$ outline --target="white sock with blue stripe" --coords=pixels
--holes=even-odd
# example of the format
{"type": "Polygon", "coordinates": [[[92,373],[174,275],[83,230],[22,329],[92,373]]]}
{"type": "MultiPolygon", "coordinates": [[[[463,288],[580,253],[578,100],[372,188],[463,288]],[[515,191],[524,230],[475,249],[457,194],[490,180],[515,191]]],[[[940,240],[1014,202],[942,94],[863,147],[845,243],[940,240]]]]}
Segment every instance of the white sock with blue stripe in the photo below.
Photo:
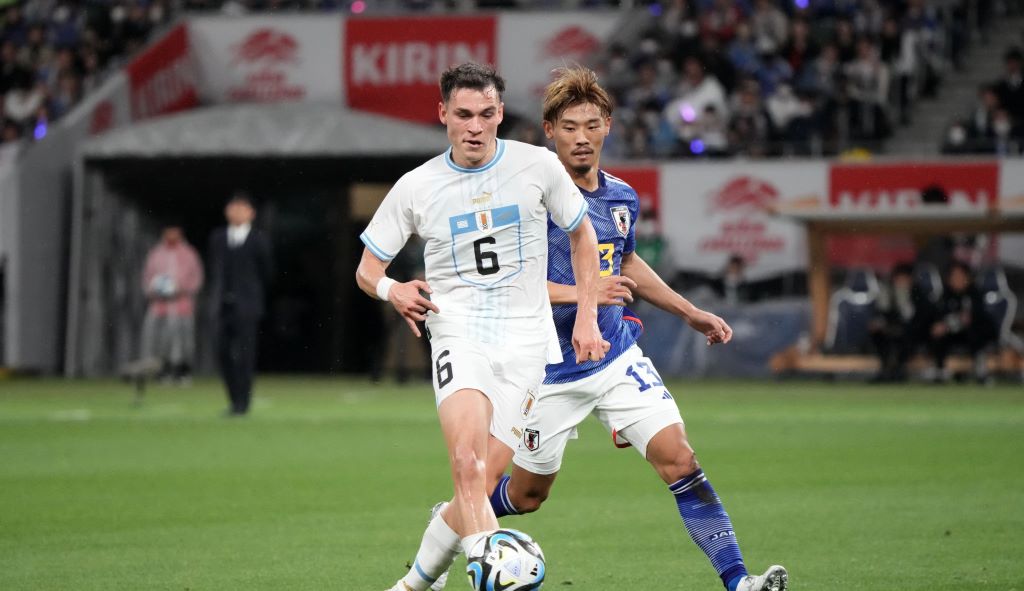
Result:
{"type": "Polygon", "coordinates": [[[425,591],[449,568],[462,549],[460,536],[448,526],[439,512],[428,524],[414,562],[408,573],[401,581],[412,591],[425,591]]]}

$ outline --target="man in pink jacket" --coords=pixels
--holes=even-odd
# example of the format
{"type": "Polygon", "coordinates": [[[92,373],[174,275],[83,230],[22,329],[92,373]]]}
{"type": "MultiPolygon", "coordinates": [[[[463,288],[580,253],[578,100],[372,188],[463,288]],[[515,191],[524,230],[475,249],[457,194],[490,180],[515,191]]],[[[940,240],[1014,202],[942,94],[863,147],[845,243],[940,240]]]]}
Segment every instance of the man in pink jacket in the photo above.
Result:
{"type": "Polygon", "coordinates": [[[195,347],[194,303],[196,295],[203,284],[203,267],[196,251],[186,240],[180,226],[169,226],[163,229],[161,241],[151,249],[148,255],[143,275],[143,289],[149,302],[143,328],[143,358],[158,361],[162,367],[162,375],[166,378],[172,377],[180,383],[187,383],[190,379],[195,347]]]}

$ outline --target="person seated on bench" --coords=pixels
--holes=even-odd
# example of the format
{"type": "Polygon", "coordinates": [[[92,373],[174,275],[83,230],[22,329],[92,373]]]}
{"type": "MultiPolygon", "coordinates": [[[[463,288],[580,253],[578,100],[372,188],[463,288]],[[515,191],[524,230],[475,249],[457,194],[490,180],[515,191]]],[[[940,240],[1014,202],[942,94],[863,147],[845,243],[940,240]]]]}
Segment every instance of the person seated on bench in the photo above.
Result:
{"type": "Polygon", "coordinates": [[[909,262],[895,265],[888,285],[884,286],[876,305],[876,313],[869,325],[869,332],[880,362],[880,370],[872,382],[907,381],[906,365],[920,343],[924,341],[931,311],[928,300],[914,282],[913,267],[909,262]]]}
{"type": "Polygon", "coordinates": [[[988,380],[987,364],[983,352],[988,346],[996,343],[998,334],[994,325],[986,312],[981,293],[973,284],[971,270],[965,263],[953,262],[948,272],[943,296],[938,303],[929,334],[929,348],[935,363],[937,381],[948,381],[950,376],[944,364],[952,347],[966,347],[974,361],[974,376],[980,383],[988,380]]]}

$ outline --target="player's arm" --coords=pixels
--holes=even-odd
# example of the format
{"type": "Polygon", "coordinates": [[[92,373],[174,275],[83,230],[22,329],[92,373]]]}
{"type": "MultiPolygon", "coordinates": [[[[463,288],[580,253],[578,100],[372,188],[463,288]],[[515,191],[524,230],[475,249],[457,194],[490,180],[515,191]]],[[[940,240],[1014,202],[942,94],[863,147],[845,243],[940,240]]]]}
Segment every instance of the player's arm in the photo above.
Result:
{"type": "Polygon", "coordinates": [[[428,294],[432,291],[425,281],[417,280],[401,283],[387,277],[386,270],[390,263],[377,258],[368,248],[364,248],[362,256],[356,272],[356,283],[368,295],[391,303],[395,309],[406,321],[412,331],[418,337],[422,336],[415,322],[425,321],[427,311],[440,312],[436,305],[422,295],[421,291],[428,294]]]}
{"type": "MultiPolygon", "coordinates": [[[[611,275],[613,276],[599,277],[597,284],[597,306],[614,305],[623,306],[634,301],[631,290],[636,287],[632,279],[623,276],[611,275]]],[[[548,281],[548,290],[550,303],[554,305],[561,304],[577,304],[577,289],[575,285],[567,285],[548,281]]]]}
{"type": "Polygon", "coordinates": [[[623,255],[621,262],[621,273],[634,281],[635,285],[633,289],[634,294],[659,308],[684,319],[690,327],[705,335],[709,345],[729,342],[732,337],[732,330],[724,320],[714,314],[700,309],[669,287],[651,267],[634,251],[623,255]]]}
{"type": "Polygon", "coordinates": [[[572,340],[577,362],[602,359],[611,345],[602,339],[597,322],[597,297],[595,288],[599,277],[599,256],[597,245],[596,234],[588,218],[584,216],[580,224],[569,232],[572,265],[577,289],[577,311],[572,340]]]}

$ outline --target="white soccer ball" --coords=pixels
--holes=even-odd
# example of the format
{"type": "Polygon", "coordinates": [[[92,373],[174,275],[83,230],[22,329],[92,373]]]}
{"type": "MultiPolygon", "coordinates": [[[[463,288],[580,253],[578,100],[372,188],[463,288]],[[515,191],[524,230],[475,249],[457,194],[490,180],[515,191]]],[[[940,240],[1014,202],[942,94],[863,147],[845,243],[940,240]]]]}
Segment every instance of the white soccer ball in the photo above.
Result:
{"type": "Polygon", "coordinates": [[[176,286],[173,276],[164,274],[153,276],[150,287],[153,292],[159,296],[164,297],[169,297],[175,293],[176,286]]]}
{"type": "Polygon", "coordinates": [[[525,533],[511,529],[500,529],[476,542],[467,559],[467,572],[470,584],[475,591],[532,591],[540,589],[545,578],[546,567],[543,552],[537,543],[525,533]]]}

